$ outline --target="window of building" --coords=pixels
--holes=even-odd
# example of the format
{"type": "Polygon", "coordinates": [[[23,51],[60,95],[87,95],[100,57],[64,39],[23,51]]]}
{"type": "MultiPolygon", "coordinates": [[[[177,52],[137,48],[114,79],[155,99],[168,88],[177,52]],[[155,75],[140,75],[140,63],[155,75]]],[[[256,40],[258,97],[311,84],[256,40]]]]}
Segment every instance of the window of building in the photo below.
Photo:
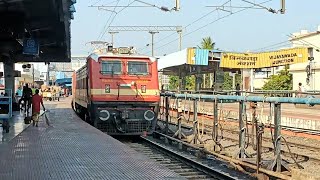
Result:
{"type": "Polygon", "coordinates": [[[101,74],[112,74],[110,75],[117,74],[122,74],[122,65],[121,61],[103,61],[101,64],[101,74]]]}
{"type": "Polygon", "coordinates": [[[147,75],[149,74],[148,67],[148,63],[146,62],[130,61],[128,63],[128,74],[131,75],[147,75]]]}

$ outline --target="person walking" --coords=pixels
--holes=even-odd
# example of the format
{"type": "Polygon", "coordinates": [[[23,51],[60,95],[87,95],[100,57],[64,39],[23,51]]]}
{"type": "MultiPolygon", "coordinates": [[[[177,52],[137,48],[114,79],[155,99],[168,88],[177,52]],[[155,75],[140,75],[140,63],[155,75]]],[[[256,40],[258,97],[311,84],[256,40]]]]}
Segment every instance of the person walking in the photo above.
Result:
{"type": "Polygon", "coordinates": [[[297,85],[299,85],[298,88],[298,95],[297,93],[298,98],[302,98],[303,97],[302,93],[305,92],[305,89],[301,82],[297,85]]]}
{"type": "Polygon", "coordinates": [[[32,114],[33,126],[39,127],[38,126],[38,124],[40,112],[40,104],[42,105],[44,112],[45,110],[45,108],[43,103],[42,96],[39,95],[39,90],[37,89],[36,88],[35,93],[32,97],[32,114]]]}

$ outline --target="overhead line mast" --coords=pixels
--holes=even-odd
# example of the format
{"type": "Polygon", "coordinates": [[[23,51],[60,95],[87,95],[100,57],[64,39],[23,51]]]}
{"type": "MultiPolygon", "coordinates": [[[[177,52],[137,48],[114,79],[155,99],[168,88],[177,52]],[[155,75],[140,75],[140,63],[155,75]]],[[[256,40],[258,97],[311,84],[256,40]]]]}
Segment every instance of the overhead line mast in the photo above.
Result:
{"type": "Polygon", "coordinates": [[[110,32],[113,32],[112,37],[115,32],[126,31],[130,31],[145,32],[149,32],[151,35],[151,44],[152,56],[154,56],[154,35],[162,31],[176,31],[179,35],[179,47],[181,51],[182,43],[182,26],[110,26],[109,28],[110,32]]]}

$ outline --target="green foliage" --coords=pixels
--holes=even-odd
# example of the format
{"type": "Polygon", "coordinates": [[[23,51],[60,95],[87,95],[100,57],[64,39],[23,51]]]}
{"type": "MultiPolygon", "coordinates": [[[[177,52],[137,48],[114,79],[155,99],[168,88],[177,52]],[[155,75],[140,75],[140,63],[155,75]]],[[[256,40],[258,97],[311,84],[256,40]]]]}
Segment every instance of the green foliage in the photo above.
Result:
{"type": "MultiPolygon", "coordinates": [[[[169,89],[172,90],[177,90],[178,88],[179,83],[179,79],[178,76],[169,76],[169,89]]],[[[194,90],[195,88],[195,77],[193,76],[188,76],[184,79],[186,79],[186,88],[189,90],[194,90]]]]}
{"type": "Polygon", "coordinates": [[[292,80],[292,76],[286,68],[286,69],[279,71],[277,75],[273,75],[269,77],[271,78],[263,85],[262,89],[265,90],[292,90],[293,86],[292,80]]]}
{"type": "Polygon", "coordinates": [[[212,37],[206,37],[202,39],[201,46],[202,49],[213,49],[215,44],[211,38],[212,37]]]}
{"type": "MultiPolygon", "coordinates": [[[[233,90],[233,80],[232,76],[230,76],[228,72],[225,72],[224,75],[223,90],[233,90]]],[[[240,84],[241,86],[241,75],[237,74],[234,76],[236,76],[235,79],[235,87],[236,85],[236,84],[240,84]]]]}
{"type": "Polygon", "coordinates": [[[176,90],[179,84],[178,80],[178,76],[169,76],[169,90],[176,90]]]}

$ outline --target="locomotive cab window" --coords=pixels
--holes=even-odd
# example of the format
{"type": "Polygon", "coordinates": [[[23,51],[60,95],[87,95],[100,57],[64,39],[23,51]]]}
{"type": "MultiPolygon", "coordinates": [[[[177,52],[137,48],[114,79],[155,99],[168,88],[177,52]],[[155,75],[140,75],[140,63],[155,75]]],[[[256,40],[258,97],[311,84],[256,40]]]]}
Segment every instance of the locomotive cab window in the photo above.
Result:
{"type": "Polygon", "coordinates": [[[121,61],[103,61],[101,64],[101,74],[108,74],[112,75],[115,74],[117,75],[122,74],[122,65],[121,61]]]}
{"type": "Polygon", "coordinates": [[[148,67],[148,63],[146,62],[130,61],[128,63],[128,74],[131,75],[147,75],[149,74],[148,67]]]}

